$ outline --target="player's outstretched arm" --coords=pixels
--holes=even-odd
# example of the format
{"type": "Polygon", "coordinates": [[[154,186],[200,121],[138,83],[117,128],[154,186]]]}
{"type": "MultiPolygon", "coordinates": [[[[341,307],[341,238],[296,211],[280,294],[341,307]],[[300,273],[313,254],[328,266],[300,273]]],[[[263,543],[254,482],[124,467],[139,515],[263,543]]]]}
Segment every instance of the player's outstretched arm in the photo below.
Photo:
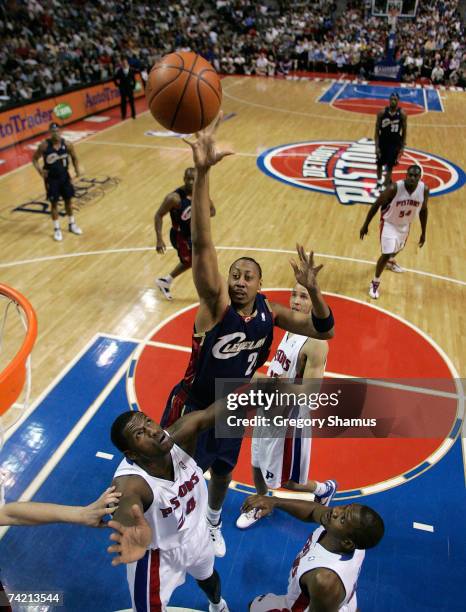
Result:
{"type": "Polygon", "coordinates": [[[180,207],[181,199],[178,193],[174,192],[167,195],[154,216],[154,225],[156,236],[156,249],[157,253],[164,254],[166,251],[166,245],[163,239],[162,228],[163,230],[163,217],[171,211],[172,209],[180,207]]]}
{"type": "Polygon", "coordinates": [[[87,506],[69,506],[56,504],[29,502],[20,502],[10,503],[0,508],[0,524],[12,526],[17,525],[27,526],[54,523],[71,523],[80,524],[92,527],[104,527],[103,517],[115,511],[121,495],[114,486],[109,488],[94,502],[87,506]]]}
{"type": "Polygon", "coordinates": [[[372,219],[376,214],[380,207],[384,206],[390,202],[395,197],[397,189],[396,184],[391,184],[387,189],[383,191],[369,210],[366,217],[365,221],[362,226],[360,230],[360,239],[362,240],[367,233],[370,223],[372,219]]]}
{"type": "Polygon", "coordinates": [[[429,189],[426,184],[424,192],[424,199],[420,213],[421,233],[419,244],[420,247],[423,247],[426,239],[426,232],[428,216],[428,206],[427,206],[429,195],[429,189]]]}
{"type": "Polygon", "coordinates": [[[107,552],[116,554],[112,561],[112,565],[115,566],[124,563],[129,563],[137,561],[143,557],[147,550],[152,540],[152,532],[150,527],[144,517],[140,505],[135,504],[131,506],[130,511],[133,524],[130,526],[126,526],[115,520],[110,520],[108,526],[115,530],[109,538],[116,543],[108,547],[107,552]]]}
{"type": "Polygon", "coordinates": [[[331,339],[334,334],[334,324],[332,314],[322,295],[317,282],[317,275],[323,266],[314,266],[314,255],[312,251],[307,255],[302,245],[297,245],[298,261],[290,260],[295,275],[296,281],[304,286],[308,290],[312,303],[311,316],[294,311],[280,304],[272,303],[271,307],[274,314],[276,325],[287,331],[319,339],[331,339]]]}
{"type": "Polygon", "coordinates": [[[292,516],[304,522],[308,522],[321,523],[322,518],[330,509],[315,502],[303,500],[287,499],[276,496],[270,497],[258,495],[252,495],[247,498],[242,506],[242,512],[248,512],[256,508],[262,517],[266,516],[272,513],[275,508],[280,509],[286,512],[292,516]]]}
{"type": "Polygon", "coordinates": [[[201,332],[206,330],[215,322],[228,304],[228,293],[226,285],[219,272],[217,256],[211,233],[211,201],[209,193],[209,169],[233,151],[223,151],[217,149],[215,141],[215,133],[223,114],[219,114],[217,118],[210,126],[198,133],[194,142],[184,139],[192,149],[196,175],[194,183],[191,211],[191,236],[193,253],[192,260],[193,279],[200,299],[201,305],[196,321],[196,329],[201,332]]]}

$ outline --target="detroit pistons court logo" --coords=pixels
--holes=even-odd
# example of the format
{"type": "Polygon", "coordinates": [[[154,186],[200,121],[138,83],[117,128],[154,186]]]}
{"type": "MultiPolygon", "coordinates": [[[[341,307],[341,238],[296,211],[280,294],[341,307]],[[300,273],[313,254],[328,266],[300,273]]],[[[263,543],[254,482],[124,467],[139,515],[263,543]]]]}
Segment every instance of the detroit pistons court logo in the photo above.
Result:
{"type": "MultiPolygon", "coordinates": [[[[364,138],[355,142],[347,141],[315,141],[282,145],[265,151],[257,159],[257,166],[269,176],[292,186],[322,193],[335,195],[340,203],[345,205],[374,203],[376,199],[374,192],[377,178],[376,173],[376,164],[375,145],[373,140],[364,138]]],[[[412,149],[406,148],[399,163],[394,169],[392,176],[394,181],[405,178],[408,166],[418,164],[422,169],[424,182],[429,186],[431,196],[439,196],[461,188],[466,181],[466,174],[459,166],[438,156],[412,149]]]]}

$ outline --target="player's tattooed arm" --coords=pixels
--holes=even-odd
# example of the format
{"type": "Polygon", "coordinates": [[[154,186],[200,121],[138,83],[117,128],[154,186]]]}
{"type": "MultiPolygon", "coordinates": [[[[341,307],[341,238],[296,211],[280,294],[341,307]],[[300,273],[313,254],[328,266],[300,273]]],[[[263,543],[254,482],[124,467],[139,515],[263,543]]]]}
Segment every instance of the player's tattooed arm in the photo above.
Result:
{"type": "Polygon", "coordinates": [[[149,508],[153,501],[153,493],[147,482],[141,477],[137,475],[130,475],[128,476],[122,476],[115,478],[112,483],[116,488],[116,490],[122,493],[119,502],[118,508],[115,512],[114,519],[125,525],[134,525],[134,517],[132,511],[132,506],[137,504],[143,512],[149,508]]]}
{"type": "Polygon", "coordinates": [[[45,151],[47,147],[46,141],[43,141],[37,148],[33,156],[32,161],[34,167],[42,178],[47,178],[47,173],[45,169],[43,169],[39,163],[41,157],[45,151]]]}
{"type": "Polygon", "coordinates": [[[77,177],[81,175],[81,169],[80,171],[79,161],[73,144],[66,142],[66,145],[70,154],[75,171],[77,177]]]}
{"type": "Polygon", "coordinates": [[[382,192],[375,202],[368,211],[365,221],[362,226],[360,230],[360,239],[362,240],[368,232],[369,226],[372,219],[376,214],[380,207],[382,207],[390,203],[393,198],[395,197],[397,188],[395,184],[391,184],[387,189],[382,192]]]}
{"type": "Polygon", "coordinates": [[[310,602],[309,612],[337,612],[345,596],[345,591],[340,578],[333,571],[326,568],[318,568],[303,574],[300,580],[300,586],[308,594],[310,602]]]}
{"type": "Polygon", "coordinates": [[[426,184],[424,192],[424,199],[420,213],[421,233],[419,243],[419,247],[423,247],[426,239],[426,232],[428,216],[428,207],[427,205],[430,192],[428,187],[426,184]]]}

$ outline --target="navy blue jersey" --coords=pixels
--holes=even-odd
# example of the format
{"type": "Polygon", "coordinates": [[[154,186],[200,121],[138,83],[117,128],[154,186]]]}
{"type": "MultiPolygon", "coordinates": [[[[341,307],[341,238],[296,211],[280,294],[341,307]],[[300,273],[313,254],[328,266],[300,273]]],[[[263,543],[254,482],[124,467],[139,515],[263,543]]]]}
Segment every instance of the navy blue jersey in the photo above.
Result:
{"type": "Polygon", "coordinates": [[[250,379],[258,368],[266,362],[268,356],[273,337],[274,320],[272,312],[267,300],[263,294],[257,294],[253,314],[248,317],[243,317],[229,304],[222,319],[210,330],[204,334],[193,333],[191,358],[182,383],[188,397],[188,402],[196,404],[200,408],[205,408],[215,401],[215,378],[227,378],[231,379],[240,378],[250,379]]]}
{"type": "Polygon", "coordinates": [[[68,168],[69,162],[69,152],[64,139],[60,139],[60,145],[58,149],[54,147],[51,139],[47,139],[47,148],[43,154],[44,164],[44,168],[47,172],[47,178],[52,179],[62,179],[69,178],[68,168]]]}
{"type": "Polygon", "coordinates": [[[402,130],[402,122],[401,111],[398,107],[394,114],[389,112],[389,107],[385,107],[382,117],[379,130],[379,142],[381,147],[389,146],[393,147],[401,148],[402,138],[401,134],[402,130]]]}
{"type": "Polygon", "coordinates": [[[180,196],[181,202],[179,207],[170,209],[170,213],[173,229],[187,239],[191,239],[191,198],[186,193],[184,189],[180,187],[174,191],[180,196]]]}

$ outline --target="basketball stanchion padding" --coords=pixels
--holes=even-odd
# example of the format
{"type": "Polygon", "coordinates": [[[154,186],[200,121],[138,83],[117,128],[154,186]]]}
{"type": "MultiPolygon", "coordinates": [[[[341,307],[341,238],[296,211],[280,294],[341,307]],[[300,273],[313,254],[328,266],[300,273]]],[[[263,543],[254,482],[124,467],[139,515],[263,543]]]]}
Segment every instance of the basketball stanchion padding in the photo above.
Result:
{"type": "Polygon", "coordinates": [[[0,373],[0,415],[4,414],[18,399],[23,389],[26,380],[28,360],[37,336],[37,316],[31,304],[25,296],[16,290],[6,285],[0,283],[0,295],[5,297],[11,301],[19,312],[25,328],[26,334],[21,346],[8,365],[0,373]]]}

